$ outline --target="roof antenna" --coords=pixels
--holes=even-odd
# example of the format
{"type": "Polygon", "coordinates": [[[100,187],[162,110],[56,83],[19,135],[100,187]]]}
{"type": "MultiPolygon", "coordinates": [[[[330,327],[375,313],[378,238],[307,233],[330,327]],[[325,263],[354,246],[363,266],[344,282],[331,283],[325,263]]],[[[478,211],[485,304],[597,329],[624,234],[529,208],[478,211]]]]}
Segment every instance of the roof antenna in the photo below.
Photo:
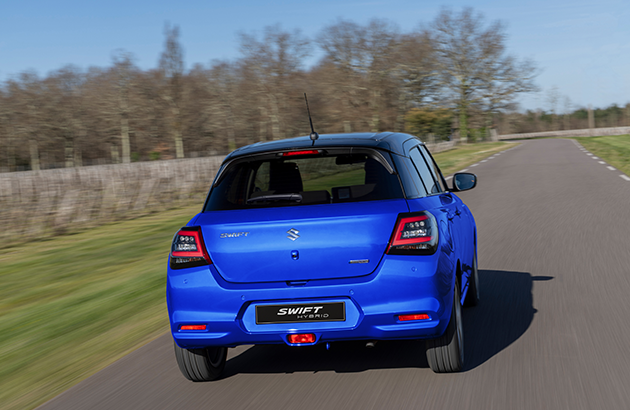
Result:
{"type": "Polygon", "coordinates": [[[319,136],[314,130],[310,112],[308,101],[306,93],[304,93],[309,119],[311,130],[310,138],[312,142],[313,147],[315,142],[319,137],[319,136]]]}

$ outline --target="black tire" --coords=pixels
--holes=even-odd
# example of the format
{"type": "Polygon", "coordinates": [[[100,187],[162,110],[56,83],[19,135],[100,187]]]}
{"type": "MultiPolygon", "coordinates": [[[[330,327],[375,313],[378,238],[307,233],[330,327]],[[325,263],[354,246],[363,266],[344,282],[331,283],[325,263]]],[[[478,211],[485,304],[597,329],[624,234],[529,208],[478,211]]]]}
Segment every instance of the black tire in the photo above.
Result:
{"type": "Polygon", "coordinates": [[[180,370],[187,379],[196,382],[212,381],[219,378],[225,366],[227,355],[227,347],[216,347],[200,349],[185,349],[181,348],[174,342],[175,355],[180,370]]]}
{"type": "Polygon", "coordinates": [[[466,297],[464,301],[464,307],[471,307],[476,306],[479,302],[479,281],[476,251],[473,257],[472,273],[469,280],[469,288],[467,292],[466,297]]]}
{"type": "Polygon", "coordinates": [[[459,280],[456,280],[455,286],[453,306],[450,320],[444,335],[436,339],[427,340],[426,345],[426,355],[430,368],[436,373],[447,373],[458,372],[463,369],[464,359],[464,355],[462,311],[460,300],[459,280]]]}

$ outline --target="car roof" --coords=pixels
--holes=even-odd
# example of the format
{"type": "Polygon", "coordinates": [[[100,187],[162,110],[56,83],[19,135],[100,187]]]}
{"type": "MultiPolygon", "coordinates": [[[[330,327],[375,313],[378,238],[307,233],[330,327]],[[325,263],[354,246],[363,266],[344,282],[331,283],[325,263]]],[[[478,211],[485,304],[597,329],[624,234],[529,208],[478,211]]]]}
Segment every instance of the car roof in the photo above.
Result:
{"type": "Polygon", "coordinates": [[[227,161],[242,156],[251,155],[264,152],[323,147],[359,147],[374,148],[389,151],[400,155],[404,155],[403,143],[411,139],[421,142],[417,137],[408,134],[388,132],[380,133],[353,133],[331,134],[323,134],[313,143],[309,136],[304,136],[293,138],[267,142],[261,142],[239,148],[228,155],[225,159],[227,161]]]}

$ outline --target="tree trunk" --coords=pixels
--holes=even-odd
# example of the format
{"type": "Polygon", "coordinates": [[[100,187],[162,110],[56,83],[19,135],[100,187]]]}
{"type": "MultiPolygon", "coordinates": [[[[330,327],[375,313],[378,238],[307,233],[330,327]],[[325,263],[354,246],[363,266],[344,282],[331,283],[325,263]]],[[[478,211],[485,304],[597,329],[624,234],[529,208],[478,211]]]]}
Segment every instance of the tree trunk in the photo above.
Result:
{"type": "Polygon", "coordinates": [[[118,149],[117,148],[114,144],[111,144],[110,147],[112,162],[112,164],[117,164],[120,162],[118,149]]]}
{"type": "Polygon", "coordinates": [[[122,158],[122,163],[130,163],[130,150],[129,129],[128,120],[124,114],[121,119],[121,136],[122,158]]]}
{"type": "Polygon", "coordinates": [[[65,167],[68,168],[74,167],[74,159],[73,146],[73,142],[71,139],[67,138],[66,137],[64,146],[65,156],[65,167]]]}
{"type": "Polygon", "coordinates": [[[259,141],[263,142],[266,141],[267,137],[267,124],[266,120],[267,116],[267,111],[265,107],[263,106],[259,106],[259,108],[261,115],[262,120],[260,121],[259,134],[259,141]]]}
{"type": "Polygon", "coordinates": [[[14,171],[16,170],[15,151],[13,143],[13,138],[9,136],[7,140],[8,140],[7,155],[7,164],[8,170],[9,172],[14,171]]]}
{"type": "Polygon", "coordinates": [[[351,133],[352,131],[352,129],[350,121],[347,121],[347,120],[343,122],[344,128],[344,132],[347,133],[351,133]]]}
{"type": "Polygon", "coordinates": [[[463,104],[461,107],[460,105],[459,116],[459,143],[466,143],[468,139],[467,115],[467,110],[466,108],[463,104]]]}
{"type": "Polygon", "coordinates": [[[39,158],[38,145],[36,140],[32,138],[29,142],[30,153],[31,161],[31,169],[34,171],[39,171],[40,169],[40,162],[39,158]]]}
{"type": "Polygon", "coordinates": [[[77,167],[81,167],[82,165],[82,153],[80,147],[75,147],[74,150],[74,166],[77,167]]]}
{"type": "Polygon", "coordinates": [[[372,103],[372,107],[373,113],[371,123],[371,131],[375,133],[379,132],[380,118],[378,110],[378,100],[380,96],[380,94],[378,91],[374,91],[373,94],[372,103]]]}
{"type": "Polygon", "coordinates": [[[269,96],[271,105],[272,113],[270,117],[272,125],[272,139],[277,140],[282,139],[279,117],[278,106],[277,101],[274,95],[270,93],[269,96]]]}
{"type": "Polygon", "coordinates": [[[184,152],[182,135],[181,130],[181,118],[180,111],[178,107],[174,106],[172,109],[174,126],[174,135],[176,154],[176,158],[179,159],[184,158],[184,152]]]}
{"type": "Polygon", "coordinates": [[[400,92],[398,102],[399,106],[398,107],[398,113],[395,124],[394,131],[399,132],[403,132],[404,130],[404,117],[406,106],[405,96],[403,92],[400,92]]]}
{"type": "Polygon", "coordinates": [[[230,103],[224,103],[223,112],[224,110],[224,121],[226,125],[228,136],[228,148],[230,152],[236,149],[235,133],[234,128],[234,122],[232,110],[230,103]]]}

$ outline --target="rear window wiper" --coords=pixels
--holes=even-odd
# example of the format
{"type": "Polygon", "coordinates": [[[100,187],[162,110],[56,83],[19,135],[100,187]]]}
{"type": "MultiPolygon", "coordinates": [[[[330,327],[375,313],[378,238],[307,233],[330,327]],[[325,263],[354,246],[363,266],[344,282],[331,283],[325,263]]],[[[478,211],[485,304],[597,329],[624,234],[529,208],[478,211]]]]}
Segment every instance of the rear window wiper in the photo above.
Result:
{"type": "Polygon", "coordinates": [[[268,201],[285,201],[302,202],[302,195],[297,193],[289,193],[287,194],[277,194],[263,195],[255,197],[249,198],[247,201],[248,205],[250,203],[268,201]]]}

